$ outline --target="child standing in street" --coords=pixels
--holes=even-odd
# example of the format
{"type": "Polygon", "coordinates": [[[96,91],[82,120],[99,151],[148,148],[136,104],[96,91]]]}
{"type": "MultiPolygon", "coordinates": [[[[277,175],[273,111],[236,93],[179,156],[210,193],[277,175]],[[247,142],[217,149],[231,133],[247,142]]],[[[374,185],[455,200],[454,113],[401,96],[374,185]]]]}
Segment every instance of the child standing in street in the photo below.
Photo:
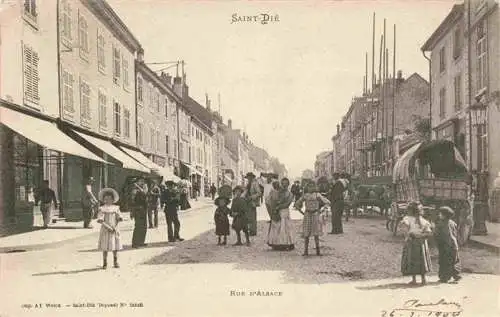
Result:
{"type": "Polygon", "coordinates": [[[439,209],[439,221],[435,230],[435,237],[439,255],[439,270],[438,274],[440,283],[447,283],[452,277],[457,282],[461,279],[460,272],[460,265],[458,249],[457,230],[458,232],[457,225],[452,219],[454,215],[454,211],[450,207],[444,206],[439,209]]]}
{"type": "Polygon", "coordinates": [[[304,215],[303,220],[303,234],[305,241],[304,251],[303,256],[308,256],[309,240],[310,236],[314,236],[316,248],[316,255],[320,256],[319,236],[323,235],[323,223],[321,215],[321,212],[323,205],[330,205],[330,201],[317,192],[315,184],[311,182],[307,185],[305,194],[295,202],[295,208],[304,215]],[[300,210],[305,203],[305,211],[300,210]]]}
{"type": "Polygon", "coordinates": [[[98,244],[98,249],[103,252],[103,269],[107,269],[107,258],[109,250],[113,252],[114,264],[114,268],[119,268],[117,252],[123,248],[120,239],[120,234],[118,229],[118,225],[123,219],[121,216],[119,205],[115,205],[119,199],[118,193],[113,188],[105,188],[100,191],[99,196],[99,200],[104,204],[99,209],[97,218],[98,218],[97,222],[102,224],[101,226],[98,244]]]}
{"type": "Polygon", "coordinates": [[[231,202],[228,198],[220,196],[216,198],[215,203],[217,206],[214,216],[215,226],[215,232],[218,237],[218,245],[227,245],[227,237],[230,233],[229,223],[229,219],[230,209],[226,206],[231,202]],[[221,238],[223,235],[223,241],[221,244],[221,238]]]}
{"type": "Polygon", "coordinates": [[[233,245],[242,245],[241,238],[241,231],[243,231],[245,235],[246,241],[246,245],[250,246],[249,230],[248,225],[248,204],[242,196],[244,189],[240,186],[236,186],[233,190],[234,197],[231,208],[231,215],[233,218],[233,222],[232,227],[235,231],[237,235],[237,242],[233,245]]]}

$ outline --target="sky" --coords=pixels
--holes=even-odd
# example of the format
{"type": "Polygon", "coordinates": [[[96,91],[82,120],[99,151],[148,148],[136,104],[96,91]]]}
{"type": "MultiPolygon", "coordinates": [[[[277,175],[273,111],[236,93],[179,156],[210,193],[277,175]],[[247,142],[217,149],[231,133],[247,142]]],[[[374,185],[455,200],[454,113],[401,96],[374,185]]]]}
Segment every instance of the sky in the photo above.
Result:
{"type": "MultiPolygon", "coordinates": [[[[365,70],[365,52],[369,54],[369,75],[371,71],[372,37],[372,14],[376,12],[375,69],[378,74],[380,37],[383,31],[383,19],[386,18],[386,44],[390,51],[390,74],[392,74],[393,27],[396,23],[396,70],[402,70],[404,78],[416,72],[428,80],[428,63],[421,53],[420,48],[449,12],[456,1],[448,0],[432,1],[221,1],[107,0],[140,42],[145,51],[145,63],[184,60],[190,95],[204,106],[206,92],[212,101],[212,108],[219,108],[218,97],[220,93],[220,110],[225,121],[232,118],[233,126],[246,131],[253,143],[264,148],[286,165],[290,176],[299,177],[304,169],[313,169],[316,155],[323,151],[332,149],[332,137],[336,131],[336,126],[348,109],[352,98],[362,93],[365,70]],[[279,17],[279,22],[264,24],[252,22],[231,23],[233,14],[240,16],[251,16],[263,13],[279,17]]],[[[151,65],[154,71],[163,66],[151,65]]],[[[167,71],[175,74],[175,67],[167,71]]]]}

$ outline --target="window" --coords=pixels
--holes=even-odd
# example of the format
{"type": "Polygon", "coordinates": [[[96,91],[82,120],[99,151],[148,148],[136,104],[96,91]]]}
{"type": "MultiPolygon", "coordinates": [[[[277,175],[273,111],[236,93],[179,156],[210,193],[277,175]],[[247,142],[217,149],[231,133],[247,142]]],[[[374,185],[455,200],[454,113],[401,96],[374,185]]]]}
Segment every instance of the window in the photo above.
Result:
{"type": "Polygon", "coordinates": [[[170,152],[169,149],[170,151],[169,146],[169,137],[170,136],[166,135],[165,140],[165,150],[167,155],[169,155],[170,152]]]}
{"type": "Polygon", "coordinates": [[[122,60],[123,76],[123,85],[125,89],[128,89],[130,87],[129,78],[129,64],[128,60],[125,59],[125,56],[122,56],[122,60]]]}
{"type": "Polygon", "coordinates": [[[155,132],[153,128],[151,126],[150,131],[150,148],[152,151],[155,150],[156,141],[155,140],[155,132]]]}
{"type": "Polygon", "coordinates": [[[461,80],[461,76],[459,73],[454,79],[454,94],[455,110],[460,110],[462,107],[462,99],[461,80]]]}
{"type": "Polygon", "coordinates": [[[149,105],[150,107],[154,107],[155,102],[154,101],[155,97],[154,90],[151,84],[150,84],[148,89],[149,91],[148,90],[149,100],[149,105]]]}
{"type": "Polygon", "coordinates": [[[487,53],[486,26],[485,19],[478,24],[477,33],[477,42],[476,46],[477,54],[477,92],[486,87],[488,83],[488,72],[487,57],[487,53]]]}
{"type": "Polygon", "coordinates": [[[137,125],[137,142],[139,146],[143,146],[144,145],[143,140],[144,142],[143,129],[143,124],[142,122],[138,122],[137,125]]]}
{"type": "Polygon", "coordinates": [[[121,133],[121,107],[119,103],[115,101],[114,104],[114,131],[116,135],[120,135],[121,133]]]}
{"type": "Polygon", "coordinates": [[[124,109],[124,135],[126,138],[130,138],[130,110],[126,109],[124,109]]]}
{"type": "Polygon", "coordinates": [[[121,68],[120,51],[118,48],[114,47],[113,48],[113,80],[115,84],[119,84],[119,82],[121,75],[121,68]]]}
{"type": "Polygon", "coordinates": [[[73,113],[74,111],[74,93],[73,88],[74,78],[72,74],[68,71],[67,70],[63,70],[63,107],[65,111],[66,112],[73,113]]]}
{"type": "Polygon", "coordinates": [[[61,1],[62,11],[62,17],[61,30],[63,41],[66,45],[70,46],[71,45],[72,37],[72,27],[71,10],[72,12],[71,6],[68,0],[63,0],[61,1]]]}
{"type": "Polygon", "coordinates": [[[38,66],[39,58],[38,53],[34,51],[30,46],[24,45],[23,63],[24,73],[24,101],[29,103],[38,105],[40,100],[39,95],[39,77],[38,66]]]}
{"type": "Polygon", "coordinates": [[[159,113],[161,112],[160,95],[158,91],[156,91],[155,95],[155,99],[157,111],[159,113]]]}
{"type": "Polygon", "coordinates": [[[160,133],[158,129],[156,132],[156,151],[162,152],[160,151],[164,150],[162,148],[162,144],[160,136],[160,133]]]}
{"type": "Polygon", "coordinates": [[[446,92],[445,88],[443,88],[440,90],[439,97],[439,113],[440,119],[444,119],[446,114],[446,102],[445,98],[446,96],[446,92]]]}
{"type": "Polygon", "coordinates": [[[105,72],[106,65],[105,58],[105,39],[103,35],[104,34],[99,33],[98,35],[97,44],[97,48],[98,66],[98,70],[102,72],[105,72]]]}
{"type": "Polygon", "coordinates": [[[84,16],[80,15],[79,16],[78,22],[79,30],[79,40],[80,56],[86,60],[88,59],[89,46],[88,35],[88,26],[87,21],[84,16]]]}
{"type": "Polygon", "coordinates": [[[24,12],[25,16],[31,20],[31,21],[36,23],[37,21],[37,9],[36,0],[24,0],[24,12]]]}
{"type": "Polygon", "coordinates": [[[487,133],[487,125],[485,124],[480,124],[482,125],[478,125],[478,159],[478,170],[481,171],[487,171],[488,169],[488,154],[487,133]]]}
{"type": "Polygon", "coordinates": [[[90,87],[86,81],[82,78],[80,78],[80,108],[81,118],[83,123],[89,123],[91,119],[90,98],[90,87]]]}
{"type": "Polygon", "coordinates": [[[107,96],[102,92],[104,91],[99,90],[98,93],[99,116],[99,125],[102,129],[107,127],[107,96]]]}
{"type": "Polygon", "coordinates": [[[440,62],[440,71],[441,73],[445,71],[446,69],[446,60],[445,51],[445,47],[442,47],[439,54],[440,62]]]}
{"type": "Polygon", "coordinates": [[[462,44],[462,39],[463,39],[460,27],[457,27],[454,32],[453,51],[453,58],[456,59],[460,57],[461,56],[462,44]]]}
{"type": "Polygon", "coordinates": [[[140,104],[142,104],[144,99],[143,92],[143,81],[142,77],[138,76],[137,81],[137,97],[140,104]]]}
{"type": "Polygon", "coordinates": [[[168,114],[169,110],[168,104],[168,100],[169,99],[165,98],[165,105],[164,103],[165,107],[165,118],[168,119],[169,113],[168,114]]]}

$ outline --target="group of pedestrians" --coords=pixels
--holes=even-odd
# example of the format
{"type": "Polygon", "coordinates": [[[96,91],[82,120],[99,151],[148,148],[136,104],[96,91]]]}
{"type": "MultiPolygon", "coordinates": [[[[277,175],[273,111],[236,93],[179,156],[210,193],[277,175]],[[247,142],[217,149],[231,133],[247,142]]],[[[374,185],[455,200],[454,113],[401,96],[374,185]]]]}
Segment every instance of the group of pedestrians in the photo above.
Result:
{"type": "Polygon", "coordinates": [[[321,255],[319,244],[319,238],[323,233],[323,228],[325,224],[324,206],[330,206],[332,201],[339,215],[332,224],[332,233],[343,233],[341,221],[343,205],[336,200],[343,200],[343,195],[337,195],[336,190],[343,191],[347,190],[348,181],[339,177],[336,181],[341,185],[337,187],[334,183],[333,190],[325,195],[319,193],[318,188],[314,182],[310,182],[303,191],[299,183],[295,182],[290,188],[290,182],[288,178],[282,178],[280,182],[276,179],[267,178],[267,183],[259,185],[255,180],[255,176],[251,172],[245,177],[249,180],[245,189],[237,185],[233,190],[234,199],[229,209],[230,199],[220,196],[215,200],[217,206],[214,217],[219,245],[226,245],[229,232],[229,216],[233,217],[232,228],[237,232],[237,241],[234,245],[241,245],[240,230],[246,234],[247,245],[251,244],[248,238],[257,234],[256,208],[262,200],[265,204],[270,219],[269,224],[267,243],[273,250],[290,251],[295,249],[293,227],[290,215],[290,206],[292,205],[304,215],[303,221],[304,255],[308,256],[309,238],[314,237],[317,255],[321,255]],[[324,197],[328,195],[332,197],[324,197]]]}

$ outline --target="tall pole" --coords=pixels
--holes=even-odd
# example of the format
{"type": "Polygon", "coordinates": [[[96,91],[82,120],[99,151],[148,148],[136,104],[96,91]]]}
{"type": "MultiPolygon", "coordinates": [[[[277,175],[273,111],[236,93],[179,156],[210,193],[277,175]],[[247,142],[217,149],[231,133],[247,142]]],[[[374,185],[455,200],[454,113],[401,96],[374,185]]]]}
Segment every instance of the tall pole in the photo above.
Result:
{"type": "MultiPolygon", "coordinates": [[[[391,136],[391,148],[394,149],[394,145],[395,125],[395,104],[396,82],[396,24],[394,24],[394,28],[393,49],[393,83],[392,88],[393,92],[392,105],[392,116],[391,129],[392,127],[391,136]]],[[[392,150],[391,152],[393,161],[393,165],[394,163],[394,154],[392,150]]]]}
{"type": "Polygon", "coordinates": [[[375,74],[375,22],[376,16],[374,11],[373,15],[372,38],[372,74],[371,78],[372,82],[372,93],[373,91],[376,83],[375,74]]]}
{"type": "Polygon", "coordinates": [[[471,61],[472,57],[471,46],[471,1],[470,0],[466,1],[467,7],[468,25],[467,29],[468,53],[467,51],[468,56],[467,61],[468,59],[468,95],[469,109],[468,113],[469,127],[468,131],[469,135],[469,171],[472,172],[472,153],[473,155],[472,146],[472,116],[470,108],[472,105],[472,75],[471,71],[472,71],[471,61]]]}
{"type": "Polygon", "coordinates": [[[366,52],[365,55],[365,94],[367,94],[369,89],[368,88],[368,52],[366,52]]]}
{"type": "MultiPolygon", "coordinates": [[[[375,164],[378,165],[380,161],[380,155],[377,155],[377,153],[380,154],[378,141],[378,136],[380,129],[380,116],[381,106],[382,106],[380,98],[377,106],[377,110],[376,127],[377,125],[376,134],[376,145],[375,160],[375,164]]],[[[380,46],[379,67],[379,87],[378,85],[379,93],[379,98],[381,94],[382,84],[382,60],[383,58],[382,53],[384,36],[382,34],[381,37],[380,46]]],[[[375,170],[377,170],[377,167],[375,167],[375,170]]]]}

